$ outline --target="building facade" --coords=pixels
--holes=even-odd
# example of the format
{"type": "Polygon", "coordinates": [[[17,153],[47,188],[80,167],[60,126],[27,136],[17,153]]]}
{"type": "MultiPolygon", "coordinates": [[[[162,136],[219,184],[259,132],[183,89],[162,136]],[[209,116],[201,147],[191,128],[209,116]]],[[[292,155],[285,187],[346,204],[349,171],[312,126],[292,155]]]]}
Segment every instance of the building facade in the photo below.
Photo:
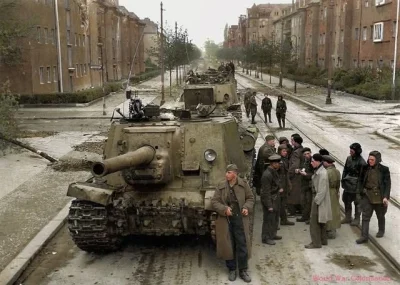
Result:
{"type": "Polygon", "coordinates": [[[152,63],[156,64],[158,63],[158,59],[151,55],[150,52],[152,47],[156,47],[157,45],[158,31],[158,25],[152,21],[148,18],[145,18],[143,21],[145,24],[143,39],[144,47],[144,59],[145,61],[149,59],[152,63]]]}
{"type": "Polygon", "coordinates": [[[145,25],[137,16],[120,6],[117,0],[71,0],[57,1],[59,9],[55,10],[55,0],[22,0],[17,7],[16,15],[21,19],[30,19],[34,24],[33,33],[21,42],[23,49],[23,59],[21,63],[12,67],[0,66],[0,81],[10,80],[12,92],[23,94],[39,94],[63,92],[73,92],[99,86],[108,81],[120,80],[128,77],[136,50],[132,47],[138,47],[135,62],[135,73],[144,72],[144,56],[143,41],[139,41],[145,25]],[[57,29],[57,16],[59,29],[57,29]]]}

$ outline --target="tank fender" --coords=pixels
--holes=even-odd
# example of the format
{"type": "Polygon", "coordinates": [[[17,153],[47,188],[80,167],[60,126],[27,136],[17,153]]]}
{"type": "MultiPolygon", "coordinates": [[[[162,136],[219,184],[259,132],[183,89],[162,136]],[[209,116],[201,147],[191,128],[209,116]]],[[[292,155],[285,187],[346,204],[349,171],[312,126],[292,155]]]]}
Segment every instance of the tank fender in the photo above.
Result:
{"type": "Polygon", "coordinates": [[[214,211],[214,210],[211,203],[211,199],[213,198],[215,190],[209,190],[205,192],[205,196],[204,205],[205,210],[214,211]]]}
{"type": "Polygon", "coordinates": [[[114,191],[110,189],[100,188],[91,183],[77,182],[78,183],[73,183],[68,186],[67,196],[72,197],[83,200],[94,202],[105,206],[111,203],[112,195],[114,191]]]}

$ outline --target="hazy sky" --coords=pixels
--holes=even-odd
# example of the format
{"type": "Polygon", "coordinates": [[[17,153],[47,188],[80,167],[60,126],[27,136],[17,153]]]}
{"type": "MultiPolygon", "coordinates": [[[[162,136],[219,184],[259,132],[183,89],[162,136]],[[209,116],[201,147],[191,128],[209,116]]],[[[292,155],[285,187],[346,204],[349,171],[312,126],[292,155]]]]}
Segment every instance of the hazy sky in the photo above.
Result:
{"type": "MultiPolygon", "coordinates": [[[[246,8],[250,8],[253,4],[280,3],[291,3],[291,0],[267,0],[263,1],[255,0],[163,0],[164,10],[164,26],[166,21],[172,29],[176,20],[178,25],[188,30],[189,37],[199,48],[203,47],[204,43],[208,38],[218,43],[223,41],[223,33],[225,24],[232,25],[237,24],[239,15],[247,13],[246,8]]],[[[128,10],[133,12],[142,19],[147,17],[158,24],[160,23],[160,4],[161,0],[144,0],[140,1],[128,0],[119,0],[119,4],[126,7],[128,10]]]]}

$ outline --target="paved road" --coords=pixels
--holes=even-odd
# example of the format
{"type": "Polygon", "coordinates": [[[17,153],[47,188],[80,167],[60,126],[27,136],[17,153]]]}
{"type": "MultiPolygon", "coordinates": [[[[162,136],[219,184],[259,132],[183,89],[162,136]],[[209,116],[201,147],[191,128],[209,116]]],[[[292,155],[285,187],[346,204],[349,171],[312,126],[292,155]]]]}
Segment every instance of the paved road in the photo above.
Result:
{"type": "MultiPolygon", "coordinates": [[[[122,251],[104,256],[85,253],[73,246],[65,227],[36,260],[20,280],[23,284],[192,284],[228,284],[224,263],[216,259],[212,248],[209,244],[191,237],[175,238],[166,240],[156,239],[129,239],[122,251]]],[[[319,250],[305,250],[304,245],[310,242],[309,227],[301,222],[292,227],[282,226],[279,233],[285,238],[273,247],[261,244],[260,236],[262,213],[259,202],[256,204],[255,229],[253,244],[253,256],[250,262],[250,270],[253,280],[252,284],[315,284],[343,283],[350,284],[398,284],[399,280],[398,275],[371,245],[356,246],[354,240],[359,237],[359,230],[346,225],[340,229],[337,240],[329,241],[329,245],[319,250]]],[[[302,106],[287,102],[290,112],[289,117],[312,139],[326,146],[331,151],[339,156],[347,156],[348,146],[355,139],[360,137],[351,137],[353,132],[343,134],[344,128],[327,125],[326,121],[302,106]],[[331,137],[325,138],[321,133],[331,137]],[[327,135],[327,130],[333,133],[327,135]]],[[[275,119],[272,125],[278,136],[288,136],[299,129],[289,124],[287,130],[278,130],[275,119]]],[[[311,147],[313,151],[319,150],[306,136],[303,145],[311,147]]],[[[268,127],[258,120],[258,126],[263,133],[268,132],[268,127]]],[[[386,240],[395,234],[389,228],[386,240]]],[[[377,222],[372,220],[371,231],[377,231],[372,225],[377,222]]],[[[261,138],[257,142],[258,147],[263,143],[261,138]]],[[[252,85],[245,81],[240,83],[252,85]]],[[[237,284],[243,284],[238,279],[237,284]]]]}

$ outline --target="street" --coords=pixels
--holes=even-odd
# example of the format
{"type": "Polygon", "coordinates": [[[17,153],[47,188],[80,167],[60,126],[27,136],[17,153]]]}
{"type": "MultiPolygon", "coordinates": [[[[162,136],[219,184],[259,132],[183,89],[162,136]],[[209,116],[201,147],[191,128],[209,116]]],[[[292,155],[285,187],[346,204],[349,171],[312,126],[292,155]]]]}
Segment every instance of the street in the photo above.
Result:
{"type": "MultiPolygon", "coordinates": [[[[41,252],[24,273],[16,284],[207,284],[228,284],[226,268],[223,261],[216,259],[214,249],[208,240],[189,236],[162,238],[147,238],[133,237],[126,240],[124,246],[120,251],[106,255],[94,255],[79,250],[70,239],[67,228],[63,227],[60,231],[41,252]]],[[[284,238],[273,247],[261,243],[262,211],[258,200],[256,207],[253,241],[253,255],[249,264],[249,271],[252,278],[252,284],[329,284],[333,283],[356,284],[398,284],[400,281],[398,273],[374,245],[356,245],[355,241],[360,235],[359,229],[343,224],[335,240],[329,240],[329,245],[317,250],[304,250],[304,245],[310,242],[309,227],[303,223],[297,223],[293,226],[281,226],[279,233],[284,238]]],[[[399,177],[400,164],[396,159],[399,146],[375,134],[376,129],[400,125],[399,115],[366,115],[322,113],[288,99],[287,129],[280,130],[274,116],[272,126],[266,126],[259,115],[256,119],[261,135],[257,141],[257,148],[263,143],[262,137],[272,131],[276,137],[284,136],[289,137],[293,133],[300,133],[304,139],[303,146],[309,147],[316,153],[321,146],[327,149],[336,157],[344,161],[349,151],[349,145],[356,141],[361,142],[364,158],[372,150],[376,149],[382,151],[383,163],[390,167],[392,178],[392,196],[400,200],[399,177]]],[[[70,138],[69,147],[63,147],[64,151],[60,152],[55,140],[42,140],[36,139],[36,143],[54,155],[63,155],[70,150],[71,146],[82,144],[90,138],[94,141],[101,141],[106,135],[108,120],[87,119],[55,120],[23,120],[23,128],[44,131],[57,131],[61,142],[67,143],[66,137],[70,138]],[[89,134],[87,139],[82,139],[82,134],[89,134]]],[[[398,235],[399,224],[397,218],[400,210],[391,205],[386,216],[387,230],[385,237],[379,240],[383,245],[392,248],[394,255],[399,254],[398,235]]],[[[238,88],[248,87],[261,90],[260,85],[244,77],[237,76],[238,88]]],[[[64,202],[69,201],[65,196],[67,182],[63,182],[53,196],[64,202]]],[[[69,182],[81,180],[89,173],[79,172],[68,178],[69,182]]],[[[372,218],[370,227],[371,235],[375,235],[377,228],[376,218],[372,218]]],[[[258,107],[260,112],[262,94],[258,93],[258,107]]],[[[6,193],[0,203],[15,192],[9,189],[10,195],[6,193]]],[[[45,163],[36,165],[41,169],[45,168],[45,163]]],[[[234,284],[243,284],[239,278],[234,284]]],[[[275,107],[276,97],[271,97],[275,107]]],[[[336,163],[337,168],[342,171],[340,164],[336,163]]],[[[152,88],[152,83],[147,83],[147,87],[152,88]]]]}

